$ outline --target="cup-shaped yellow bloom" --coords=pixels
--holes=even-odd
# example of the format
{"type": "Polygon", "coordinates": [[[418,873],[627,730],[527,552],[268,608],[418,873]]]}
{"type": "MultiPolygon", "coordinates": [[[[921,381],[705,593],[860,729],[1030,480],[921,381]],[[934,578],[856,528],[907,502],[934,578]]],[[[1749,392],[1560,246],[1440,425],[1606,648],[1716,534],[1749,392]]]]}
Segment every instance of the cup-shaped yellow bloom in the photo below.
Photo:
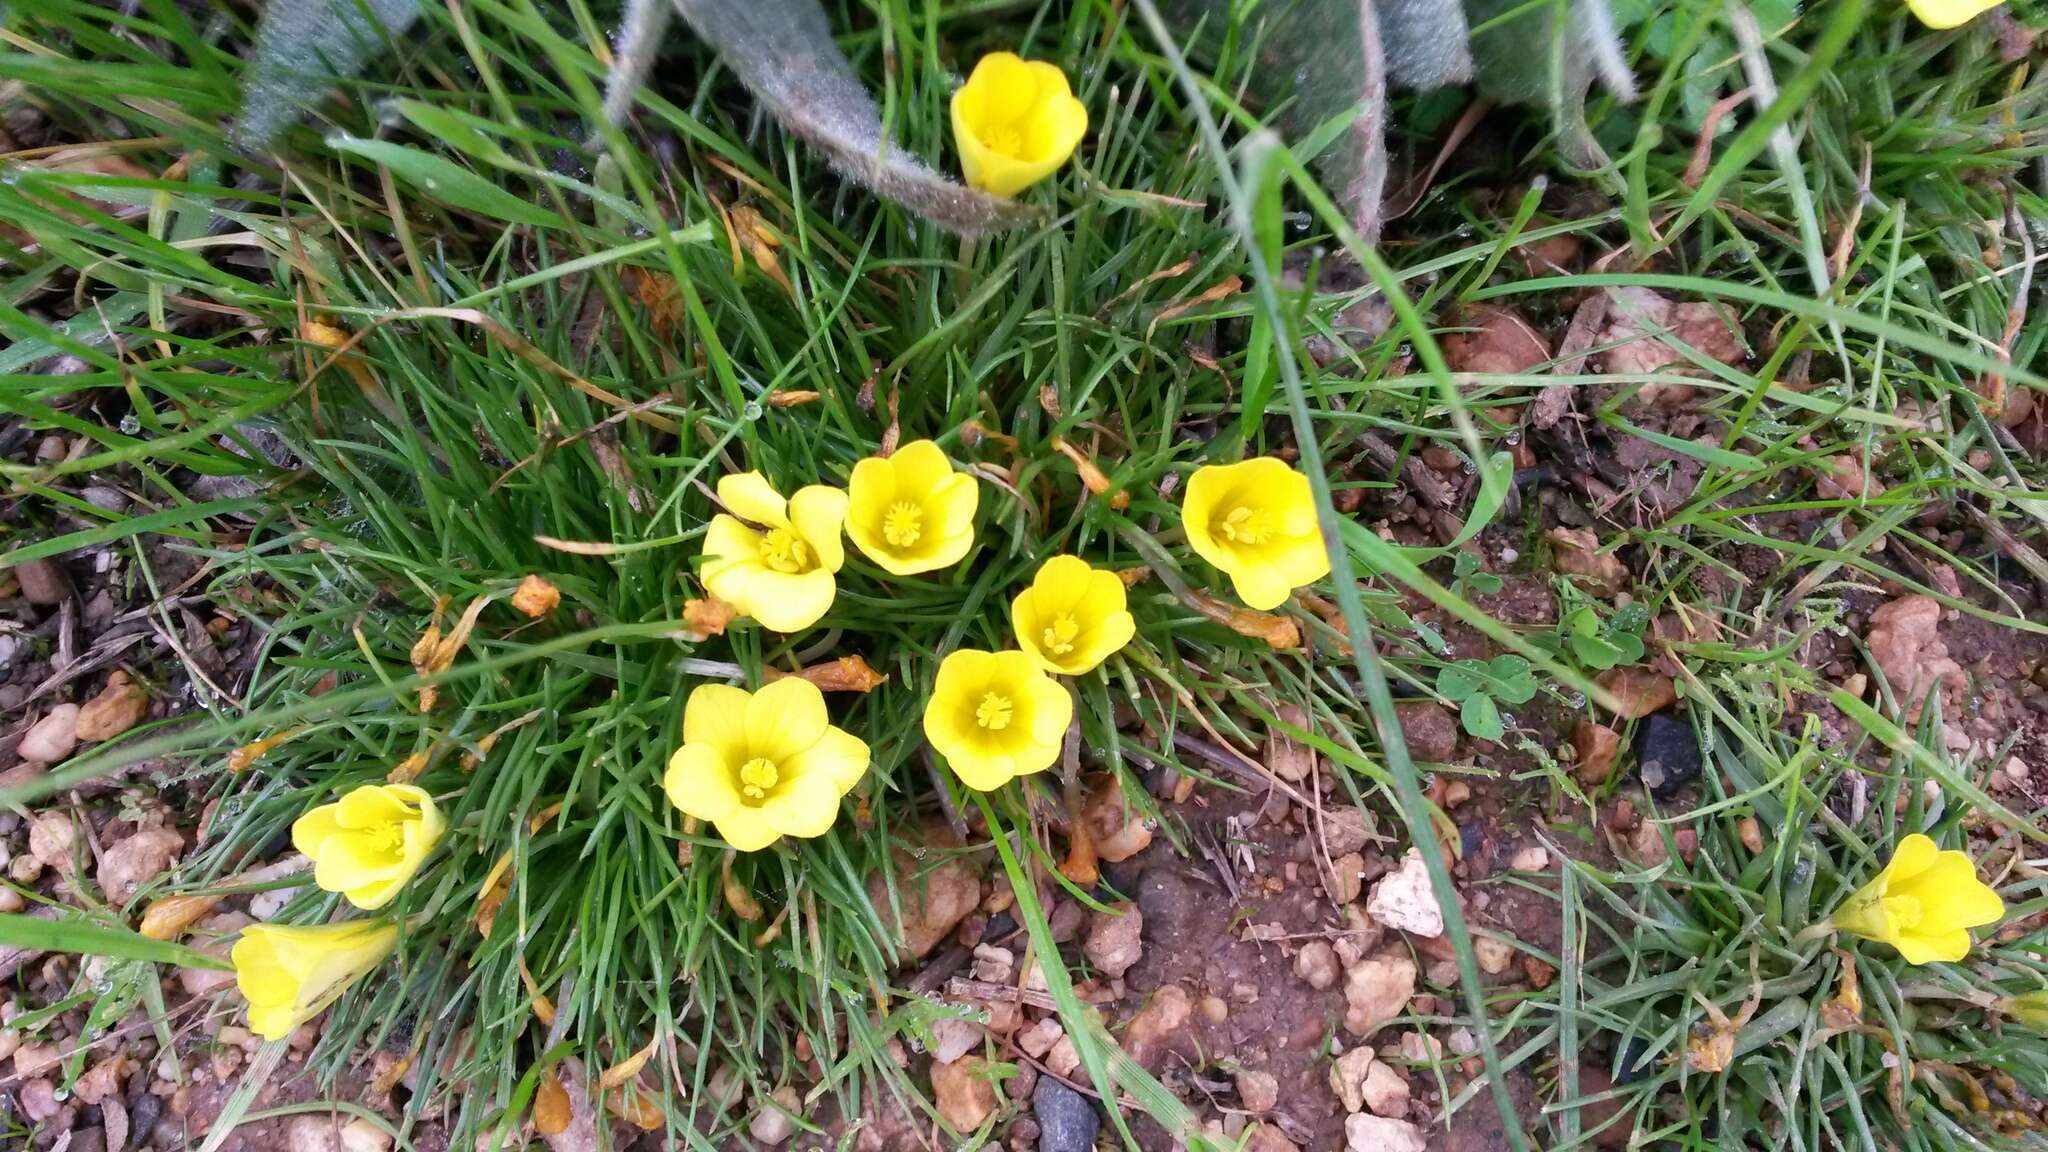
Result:
{"type": "Polygon", "coordinates": [[[1908,7],[1923,24],[1932,29],[1949,29],[1965,24],[1984,12],[1998,6],[2004,0],[1908,0],[1908,7]]]}
{"type": "Polygon", "coordinates": [[[353,921],[319,926],[284,926],[258,923],[245,927],[230,954],[239,987],[248,1004],[250,1029],[267,1040],[282,1039],[337,999],[347,988],[383,961],[397,945],[397,926],[377,921],[353,921]]]}
{"type": "Polygon", "coordinates": [[[1067,689],[1041,669],[1033,656],[1021,651],[992,652],[965,649],[953,651],[942,661],[922,719],[927,740],[965,784],[980,791],[993,791],[1018,776],[1042,771],[1057,761],[1074,706],[1067,689]]]}
{"type": "Polygon", "coordinates": [[[1088,127],[1088,110],[1072,93],[1067,78],[1057,66],[1041,61],[1027,61],[1010,52],[996,52],[983,56],[951,101],[952,126],[967,184],[998,196],[1009,197],[1052,174],[1076,150],[1088,127]]]}
{"type": "Polygon", "coordinates": [[[293,846],[315,862],[315,883],[324,890],[341,893],[353,906],[371,911],[385,906],[417,872],[445,830],[445,820],[427,791],[407,783],[359,786],[334,803],[316,807],[303,814],[292,826],[293,846]]]}
{"type": "Polygon", "coordinates": [[[794,675],[770,683],[755,693],[723,684],[703,684],[692,691],[685,708],[682,745],[670,760],[663,782],[670,801],[685,814],[713,824],[732,848],[749,852],[765,848],[782,837],[808,838],[824,835],[838,815],[841,798],[855,786],[868,768],[870,752],[865,742],[830,724],[820,688],[794,675]]]}
{"type": "Polygon", "coordinates": [[[876,564],[895,575],[914,575],[958,563],[973,544],[979,488],[973,475],[955,472],[942,450],[929,439],[902,445],[891,457],[867,457],[856,464],[849,481],[846,532],[860,551],[876,564]]]}
{"type": "Polygon", "coordinates": [[[1959,850],[1940,851],[1930,838],[1916,833],[1902,838],[1886,868],[1839,907],[1829,921],[1837,930],[1891,945],[1911,964],[1961,960],[1971,947],[1969,928],[1991,924],[2002,918],[2005,907],[1996,892],[1977,878],[1971,859],[1959,850]]]}
{"type": "Polygon", "coordinates": [[[1048,560],[1037,573],[1031,586],[1018,594],[1012,602],[1011,620],[1019,646],[1046,670],[1055,674],[1078,675],[1091,671],[1132,639],[1136,625],[1127,608],[1126,587],[1114,572],[1094,569],[1078,557],[1063,555],[1048,560]]]}
{"type": "Polygon", "coordinates": [[[1330,566],[1318,525],[1311,488],[1306,477],[1277,458],[1261,457],[1230,465],[1200,467],[1190,479],[1183,505],[1184,532],[1196,553],[1229,576],[1240,599],[1249,607],[1266,612],[1284,603],[1292,589],[1310,584],[1328,574],[1330,566]]]}
{"type": "Polygon", "coordinates": [[[836,597],[836,574],[843,564],[842,530],[847,510],[847,493],[821,484],[804,487],[786,501],[758,471],[722,477],[717,486],[718,499],[736,515],[718,514],[711,519],[704,541],[702,579],[709,593],[775,632],[793,633],[813,625],[830,607],[836,597]]]}

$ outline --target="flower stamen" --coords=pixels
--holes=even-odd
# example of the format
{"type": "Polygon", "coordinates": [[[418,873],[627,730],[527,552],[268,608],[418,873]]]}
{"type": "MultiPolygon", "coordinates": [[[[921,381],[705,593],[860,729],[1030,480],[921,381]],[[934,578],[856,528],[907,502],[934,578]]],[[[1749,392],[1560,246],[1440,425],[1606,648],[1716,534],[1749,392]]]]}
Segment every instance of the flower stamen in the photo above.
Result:
{"type": "Polygon", "coordinates": [[[886,510],[883,526],[883,536],[889,545],[899,548],[915,547],[921,537],[924,509],[917,503],[910,501],[896,501],[886,510]]]}
{"type": "Polygon", "coordinates": [[[1055,618],[1051,625],[1044,630],[1043,643],[1046,651],[1055,656],[1065,656],[1075,649],[1075,641],[1079,633],[1079,625],[1072,613],[1060,613],[1055,618]]]}
{"type": "Polygon", "coordinates": [[[1241,505],[1229,511],[1215,526],[1214,534],[1236,543],[1247,545],[1258,545],[1266,543],[1273,534],[1269,516],[1263,510],[1241,505]]]}
{"type": "Polygon", "coordinates": [[[1012,720],[1014,712],[1013,702],[1006,696],[993,692],[984,693],[976,708],[975,719],[978,726],[989,731],[1000,731],[1008,727],[1012,720]]]}
{"type": "Polygon", "coordinates": [[[760,548],[761,561],[772,570],[786,574],[798,574],[808,570],[812,564],[811,550],[808,544],[790,528],[779,527],[771,529],[763,536],[760,548]]]}
{"type": "Polygon", "coordinates": [[[766,799],[769,790],[775,787],[780,781],[779,770],[774,762],[766,758],[757,757],[744,763],[738,772],[743,800],[758,803],[766,799]]]}

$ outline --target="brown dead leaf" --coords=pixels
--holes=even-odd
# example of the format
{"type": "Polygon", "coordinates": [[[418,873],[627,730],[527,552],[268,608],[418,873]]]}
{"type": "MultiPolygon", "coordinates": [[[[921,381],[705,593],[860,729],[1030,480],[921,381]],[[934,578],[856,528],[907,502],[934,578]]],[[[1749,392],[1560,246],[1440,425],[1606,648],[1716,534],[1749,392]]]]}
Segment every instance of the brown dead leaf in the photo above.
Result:
{"type": "Polygon", "coordinates": [[[671,345],[687,323],[686,308],[680,292],[673,278],[667,274],[627,265],[620,273],[621,280],[649,315],[649,326],[658,341],[671,345]]]}
{"type": "Polygon", "coordinates": [[[398,763],[387,775],[387,782],[394,784],[413,784],[428,766],[431,759],[431,749],[416,751],[398,763]]]}
{"type": "Polygon", "coordinates": [[[158,940],[175,940],[191,925],[212,911],[225,897],[220,895],[174,895],[154,901],[145,912],[138,927],[139,934],[147,938],[158,940]]]}
{"type": "Polygon", "coordinates": [[[1128,506],[1130,497],[1127,491],[1115,488],[1113,484],[1089,456],[1060,437],[1049,437],[1048,443],[1052,448],[1068,458],[1076,467],[1084,484],[1092,495],[1099,496],[1108,495],[1111,508],[1120,510],[1128,506]]]}
{"type": "Polygon", "coordinates": [[[684,618],[686,626],[682,637],[693,642],[701,642],[715,636],[722,635],[731,622],[738,616],[735,605],[713,598],[707,597],[702,599],[686,599],[684,606],[684,618]]]}
{"type": "Polygon", "coordinates": [[[1596,684],[1613,696],[1617,705],[1617,717],[1626,720],[1639,719],[1674,704],[1676,700],[1675,684],[1672,678],[1644,668],[1622,667],[1603,672],[1596,680],[1596,684]]]}
{"type": "MultiPolygon", "coordinates": [[[[465,645],[481,613],[492,597],[485,595],[471,601],[451,631],[444,637],[440,629],[440,620],[447,606],[445,598],[436,604],[433,619],[417,640],[410,653],[411,664],[416,674],[423,676],[438,674],[447,670],[465,645]]],[[[420,689],[420,708],[422,712],[432,711],[438,698],[438,685],[427,685],[420,689]]]]}
{"type": "Polygon", "coordinates": [[[768,406],[775,408],[788,408],[814,403],[822,398],[822,393],[815,390],[784,390],[771,393],[767,398],[768,406]]]}
{"type": "MultiPolygon", "coordinates": [[[[498,912],[509,894],[510,884],[510,872],[514,855],[508,850],[496,860],[479,890],[479,905],[475,918],[479,934],[487,939],[490,935],[498,912]]],[[[529,835],[535,835],[560,813],[561,806],[558,802],[543,809],[528,820],[529,835]]]]}
{"type": "Polygon", "coordinates": [[[97,741],[110,739],[132,728],[146,717],[150,700],[142,688],[132,682],[126,672],[117,669],[111,673],[103,691],[80,708],[75,725],[76,737],[82,741],[97,741]]]}
{"type": "Polygon", "coordinates": [[[249,768],[270,751],[305,731],[302,726],[281,731],[234,749],[229,755],[227,766],[231,772],[240,772],[249,768]]]}
{"type": "Polygon", "coordinates": [[[1152,570],[1146,566],[1135,566],[1115,570],[1115,573],[1127,589],[1134,587],[1148,579],[1152,574],[1152,570]]]}
{"type": "Polygon", "coordinates": [[[365,358],[352,348],[335,353],[350,343],[351,335],[347,330],[307,318],[301,323],[299,336],[302,340],[328,351],[331,356],[316,358],[313,368],[313,379],[329,361],[352,381],[363,396],[382,411],[389,413],[395,409],[365,358]]]}
{"type": "Polygon", "coordinates": [[[666,1118],[647,1090],[637,1085],[630,1084],[605,1092],[604,1099],[606,1110],[616,1117],[644,1131],[652,1131],[662,1127],[666,1118]]]}
{"type": "Polygon", "coordinates": [[[1582,577],[1588,589],[1603,597],[1611,597],[1628,586],[1630,582],[1627,566],[1611,552],[1602,551],[1598,537],[1592,529],[1559,527],[1547,531],[1546,537],[1552,545],[1553,560],[1556,570],[1569,576],[1582,577]]]}
{"type": "Polygon", "coordinates": [[[738,918],[749,923],[759,920],[763,914],[763,909],[746,888],[737,882],[733,875],[733,865],[736,859],[736,852],[728,847],[723,853],[721,865],[721,879],[724,898],[728,906],[738,918]]]}
{"type": "Polygon", "coordinates": [[[1192,610],[1244,636],[1262,640],[1275,650],[1287,650],[1299,647],[1301,643],[1299,628],[1295,621],[1288,617],[1238,607],[1198,591],[1190,590],[1183,599],[1192,610]]]}
{"type": "Polygon", "coordinates": [[[509,601],[514,608],[530,618],[538,618],[554,610],[559,604],[561,597],[559,590],[552,583],[536,574],[529,574],[524,577],[509,601]]]}
{"type": "Polygon", "coordinates": [[[1612,729],[1587,719],[1581,719],[1573,730],[1572,743],[1575,754],[1575,776],[1585,785],[1596,786],[1606,781],[1611,775],[1620,753],[1620,735],[1612,729]]]}
{"type": "Polygon", "coordinates": [[[1839,948],[1831,949],[1842,966],[1836,995],[1822,1005],[1821,1020],[1825,1028],[1840,1031],[1859,1030],[1863,1025],[1863,1005],[1854,956],[1839,948]]]}
{"type": "Polygon", "coordinates": [[[794,675],[814,684],[822,692],[844,692],[867,693],[889,682],[890,676],[876,671],[859,653],[807,666],[793,674],[770,668],[764,670],[764,679],[771,681],[794,675]]]}
{"type": "Polygon", "coordinates": [[[795,298],[794,288],[780,264],[778,251],[782,244],[781,234],[766,222],[758,210],[750,206],[742,205],[730,209],[728,225],[733,243],[744,248],[758,267],[781,287],[785,293],[795,298]]]}
{"type": "Polygon", "coordinates": [[[1153,334],[1160,325],[1197,307],[1218,302],[1238,293],[1243,287],[1242,277],[1231,275],[1192,298],[1170,305],[1159,312],[1147,327],[1146,339],[1149,343],[1153,334]]]}
{"type": "Polygon", "coordinates": [[[534,1129],[544,1137],[558,1135],[567,1129],[572,1117],[572,1108],[568,1092],[561,1084],[557,1073],[552,1070],[541,1077],[535,1093],[533,1108],[534,1129]]]}
{"type": "Polygon", "coordinates": [[[660,1038],[658,1033],[641,1049],[603,1071],[600,1077],[600,1085],[603,1090],[609,1091],[634,1080],[656,1051],[660,1038]]]}
{"type": "Polygon", "coordinates": [[[1439,340],[1446,363],[1453,372],[1500,374],[1526,374],[1540,369],[1551,360],[1550,351],[1546,343],[1526,321],[1509,309],[1487,305],[1477,305],[1466,310],[1458,319],[1459,327],[1466,330],[1447,334],[1439,340]]]}
{"type": "Polygon", "coordinates": [[[523,985],[528,995],[536,1020],[544,1027],[552,1027],[556,1016],[556,1011],[551,999],[543,993],[522,956],[518,960],[518,971],[523,985]]]}
{"type": "MultiPolygon", "coordinates": [[[[1610,289],[1609,320],[1597,343],[1609,346],[1601,355],[1603,371],[1620,374],[1696,374],[1697,368],[1688,362],[1678,346],[1688,346],[1701,355],[1730,365],[1745,359],[1740,327],[1732,310],[1721,304],[1701,302],[1677,304],[1650,289],[1627,287],[1610,289]]],[[[1632,401],[1633,406],[1669,409],[1681,407],[1697,393],[1685,384],[1657,382],[1642,385],[1632,401]]]]}

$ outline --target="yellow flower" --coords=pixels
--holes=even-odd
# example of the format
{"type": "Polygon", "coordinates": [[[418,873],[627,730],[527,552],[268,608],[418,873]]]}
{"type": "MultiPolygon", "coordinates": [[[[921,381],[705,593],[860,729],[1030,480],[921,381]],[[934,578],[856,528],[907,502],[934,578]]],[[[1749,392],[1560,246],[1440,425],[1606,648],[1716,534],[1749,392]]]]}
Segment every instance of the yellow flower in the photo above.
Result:
{"type": "Polygon", "coordinates": [[[1040,61],[1025,61],[1011,52],[995,52],[981,57],[965,84],[951,98],[951,120],[966,183],[998,196],[1009,197],[1052,174],[1076,149],[1088,128],[1088,110],[1072,94],[1067,78],[1056,65],[1040,61]]]}
{"type": "Polygon", "coordinates": [[[922,718],[927,739],[965,784],[980,791],[996,790],[1016,776],[1043,771],[1059,758],[1065,733],[1072,717],[1072,700],[1065,688],[1039,668],[1033,656],[1021,651],[990,652],[964,649],[951,652],[942,662],[922,718]]]}
{"type": "Polygon", "coordinates": [[[905,444],[889,457],[867,457],[856,464],[849,481],[846,533],[865,556],[894,575],[914,575],[958,563],[972,545],[979,490],[974,476],[956,472],[940,448],[928,439],[905,444]]]}
{"type": "Polygon", "coordinates": [[[1885,869],[1838,908],[1829,921],[1837,930],[1891,945],[1911,964],[1962,960],[1972,942],[1967,929],[1997,922],[2005,912],[1997,892],[1977,879],[1972,862],[1962,851],[1939,851],[1931,838],[1915,833],[1902,838],[1885,869]]]}
{"type": "Polygon", "coordinates": [[[1311,488],[1306,477],[1277,458],[1259,457],[1231,465],[1199,467],[1190,479],[1183,505],[1183,524],[1188,541],[1198,555],[1228,575],[1239,598],[1252,609],[1267,611],[1282,605],[1292,589],[1313,583],[1329,573],[1329,562],[1318,526],[1311,488]]]}
{"type": "Polygon", "coordinates": [[[1045,669],[1055,674],[1080,675],[1092,670],[1133,638],[1136,624],[1127,609],[1126,587],[1114,572],[1093,569],[1078,557],[1063,555],[1052,558],[1039,568],[1031,586],[1014,598],[1010,617],[1019,645],[1045,669]]]}
{"type": "Polygon", "coordinates": [[[814,684],[794,676],[773,681],[754,693],[722,684],[704,684],[693,690],[684,709],[683,744],[671,758],[663,783],[669,799],[684,814],[712,823],[730,846],[741,851],[759,851],[784,836],[807,838],[824,835],[838,814],[841,798],[857,784],[869,765],[870,750],[862,740],[829,724],[823,694],[814,684]]]}
{"type": "Polygon", "coordinates": [[[374,921],[353,921],[337,924],[301,927],[255,923],[244,928],[231,953],[239,988],[249,1004],[249,1027],[268,1041],[282,1039],[337,999],[348,987],[384,960],[395,947],[399,933],[395,925],[374,921]]]}
{"type": "Polygon", "coordinates": [[[1933,29],[1949,29],[1966,23],[1983,13],[1997,6],[2003,0],[1908,0],[1908,5],[1912,12],[1926,26],[1933,29]]]}
{"type": "Polygon", "coordinates": [[[374,910],[387,904],[417,872],[445,829],[445,821],[428,793],[410,783],[360,786],[333,803],[317,807],[303,814],[292,826],[293,846],[315,862],[315,883],[325,891],[342,893],[350,903],[363,910],[374,910]]]}
{"type": "Polygon", "coordinates": [[[821,485],[805,486],[786,501],[758,471],[722,477],[717,486],[719,500],[736,515],[718,514],[711,519],[704,541],[702,580],[711,594],[776,632],[793,633],[813,625],[830,607],[836,596],[835,573],[842,567],[844,555],[840,538],[847,508],[846,492],[821,485]]]}

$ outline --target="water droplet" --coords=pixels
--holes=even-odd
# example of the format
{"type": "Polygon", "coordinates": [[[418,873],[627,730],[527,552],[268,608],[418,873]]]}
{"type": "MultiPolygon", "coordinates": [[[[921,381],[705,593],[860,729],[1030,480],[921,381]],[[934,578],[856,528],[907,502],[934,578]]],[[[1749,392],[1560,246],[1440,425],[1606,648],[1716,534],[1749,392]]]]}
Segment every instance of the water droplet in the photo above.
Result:
{"type": "Polygon", "coordinates": [[[750,421],[757,421],[761,419],[765,411],[764,407],[759,401],[750,401],[743,407],[743,419],[750,421]]]}
{"type": "Polygon", "coordinates": [[[1521,435],[1518,431],[1506,434],[1503,438],[1504,443],[1511,447],[1519,445],[1522,439],[1521,435]]]}

